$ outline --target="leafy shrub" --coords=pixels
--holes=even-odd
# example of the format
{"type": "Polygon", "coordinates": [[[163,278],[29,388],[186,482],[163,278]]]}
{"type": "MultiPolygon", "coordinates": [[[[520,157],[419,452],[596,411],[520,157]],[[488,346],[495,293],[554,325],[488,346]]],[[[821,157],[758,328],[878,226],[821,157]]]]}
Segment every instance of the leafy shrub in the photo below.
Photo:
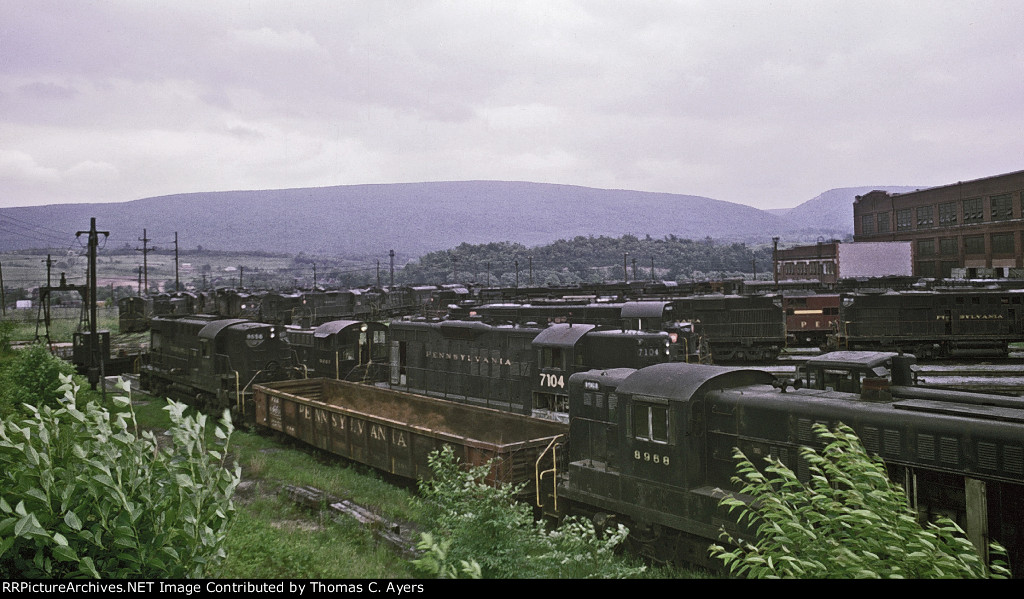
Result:
{"type": "MultiPolygon", "coordinates": [[[[841,424],[833,433],[822,425],[815,425],[815,433],[827,444],[820,453],[806,447],[802,451],[812,475],[806,485],[778,460],[772,460],[760,471],[737,449],[739,478],[734,479],[753,500],[748,503],[730,495],[720,503],[741,515],[757,533],[753,543],[724,534],[723,539],[734,548],[712,545],[711,554],[720,558],[732,573],[752,578],[1004,578],[1010,574],[1000,559],[987,566],[957,524],[946,518],[921,526],[901,487],[889,481],[883,461],[868,454],[851,428],[841,424]]],[[[1005,557],[1005,550],[992,543],[991,554],[1005,557]]]]}
{"type": "Polygon", "coordinates": [[[55,407],[59,406],[59,399],[63,392],[57,392],[61,384],[59,376],[72,374],[76,371],[71,364],[52,355],[45,345],[37,343],[15,352],[15,355],[0,368],[0,378],[4,382],[0,386],[0,416],[5,416],[16,410],[23,404],[43,404],[55,407]]]}
{"type": "MultiPolygon", "coordinates": [[[[172,442],[161,449],[152,431],[139,432],[129,396],[114,397],[115,404],[130,410],[113,414],[91,402],[81,412],[76,405],[77,388],[68,376],[61,376],[62,405],[57,410],[48,406],[30,407],[32,415],[18,424],[13,417],[0,420],[0,578],[108,577],[113,578],[179,578],[209,575],[224,556],[223,543],[234,508],[230,498],[240,478],[240,469],[227,470],[223,467],[232,428],[227,412],[214,433],[224,447],[216,450],[206,446],[206,416],[184,416],[185,405],[169,401],[165,409],[170,413],[172,442]]],[[[119,386],[130,393],[126,383],[119,386]]]]}
{"type": "Polygon", "coordinates": [[[547,530],[543,522],[535,521],[530,506],[514,500],[522,486],[493,487],[483,482],[491,466],[463,467],[454,456],[452,449],[447,447],[431,454],[429,461],[433,478],[428,481],[420,481],[421,494],[436,507],[432,532],[422,534],[419,548],[426,553],[413,563],[426,575],[440,577],[509,578],[621,578],[640,575],[646,568],[632,565],[615,554],[615,550],[625,539],[629,532],[622,525],[599,531],[588,521],[570,518],[554,530],[547,530]]]}
{"type": "Polygon", "coordinates": [[[12,352],[12,337],[16,326],[15,322],[8,320],[0,320],[0,356],[12,352]]]}

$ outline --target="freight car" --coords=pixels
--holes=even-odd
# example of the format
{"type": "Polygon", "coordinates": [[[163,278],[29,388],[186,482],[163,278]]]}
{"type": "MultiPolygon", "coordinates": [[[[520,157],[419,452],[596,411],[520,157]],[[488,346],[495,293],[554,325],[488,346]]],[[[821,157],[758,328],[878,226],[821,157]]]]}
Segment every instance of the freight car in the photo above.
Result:
{"type": "Polygon", "coordinates": [[[785,313],[787,339],[789,346],[802,347],[825,347],[828,341],[828,337],[838,331],[840,294],[812,293],[800,293],[798,294],[782,294],[782,306],[785,313]]]}
{"type": "Polygon", "coordinates": [[[912,353],[921,358],[942,358],[967,355],[1007,355],[1009,343],[1024,341],[1024,290],[994,290],[957,289],[951,290],[913,291],[877,293],[848,293],[841,296],[839,328],[831,343],[835,349],[882,349],[912,353]]]}
{"type": "Polygon", "coordinates": [[[391,359],[390,384],[394,388],[522,414],[564,419],[567,399],[567,380],[573,373],[583,370],[624,366],[639,367],[669,360],[669,335],[664,332],[647,332],[605,328],[590,324],[556,324],[549,326],[495,326],[477,321],[398,321],[390,324],[391,359]]]}
{"type": "Polygon", "coordinates": [[[223,319],[217,316],[195,315],[184,317],[155,317],[151,319],[151,334],[149,360],[140,370],[140,385],[151,393],[177,399],[202,409],[208,409],[215,412],[230,407],[241,422],[252,417],[252,408],[248,404],[251,398],[252,384],[289,378],[293,366],[292,351],[285,337],[284,327],[238,319],[223,319]]]}
{"type": "Polygon", "coordinates": [[[492,460],[489,483],[525,484],[528,497],[534,490],[536,460],[567,428],[561,423],[424,397],[395,390],[328,379],[311,379],[255,385],[255,425],[301,440],[326,451],[398,476],[413,479],[430,477],[429,454],[443,446],[452,447],[462,462],[481,466],[492,460]]]}
{"type": "Polygon", "coordinates": [[[570,429],[564,446],[541,459],[538,470],[556,469],[556,476],[538,489],[538,505],[549,514],[589,513],[602,522],[612,518],[628,525],[632,539],[652,558],[716,566],[709,557],[708,545],[718,540],[722,526],[738,534],[738,522],[718,505],[724,493],[736,493],[734,447],[756,460],[758,456],[778,458],[806,482],[810,472],[799,448],[819,445],[811,426],[818,422],[833,427],[841,422],[853,428],[868,450],[884,459],[891,478],[904,486],[912,505],[923,519],[940,513],[956,519],[979,548],[992,539],[1006,546],[1014,572],[1021,572],[1024,537],[1024,399],[959,392],[921,390],[908,385],[913,356],[869,355],[861,361],[848,353],[820,366],[834,374],[846,367],[861,374],[842,378],[858,382],[859,393],[825,389],[825,377],[807,378],[808,388],[793,389],[760,370],[676,363],[659,364],[640,369],[596,370],[574,374],[569,381],[570,429]],[[889,371],[891,366],[891,379],[877,376],[889,371]]]}

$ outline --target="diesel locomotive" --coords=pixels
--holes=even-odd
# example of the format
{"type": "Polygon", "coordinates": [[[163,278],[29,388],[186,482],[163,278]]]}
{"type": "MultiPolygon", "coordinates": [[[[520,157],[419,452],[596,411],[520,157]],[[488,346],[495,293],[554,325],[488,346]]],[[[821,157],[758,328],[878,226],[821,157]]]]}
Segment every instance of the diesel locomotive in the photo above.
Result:
{"type": "Polygon", "coordinates": [[[241,420],[251,417],[251,409],[247,409],[252,384],[290,378],[293,365],[293,353],[282,326],[207,315],[181,317],[153,317],[150,321],[150,349],[148,362],[142,365],[140,371],[140,385],[151,393],[177,399],[198,407],[216,412],[225,408],[231,408],[241,420]]]}
{"type": "Polygon", "coordinates": [[[799,448],[819,444],[811,428],[817,422],[833,427],[842,422],[854,429],[868,450],[884,459],[891,478],[905,488],[910,503],[923,519],[940,513],[956,520],[982,553],[992,539],[1008,549],[1011,569],[1021,572],[1024,545],[1024,398],[919,389],[911,386],[913,356],[875,352],[840,352],[809,363],[798,385],[781,383],[762,370],[672,362],[635,369],[594,370],[573,374],[569,380],[569,430],[562,445],[543,459],[537,469],[556,473],[545,482],[538,476],[537,504],[550,515],[583,512],[603,521],[614,518],[630,527],[632,537],[651,558],[716,566],[709,557],[708,546],[719,538],[722,527],[737,534],[739,525],[718,504],[724,493],[736,493],[734,447],[755,461],[770,456],[780,460],[806,482],[809,470],[799,448]]]}
{"type": "Polygon", "coordinates": [[[833,348],[847,350],[880,349],[913,353],[922,359],[985,355],[1006,356],[1009,343],[1024,341],[1024,290],[997,290],[954,289],[942,290],[843,294],[839,311],[838,330],[832,342],[833,348]]]}
{"type": "Polygon", "coordinates": [[[572,373],[602,367],[639,367],[670,360],[670,342],[668,333],[618,329],[588,324],[559,323],[548,326],[526,325],[491,325],[478,321],[415,321],[393,321],[390,326],[391,366],[389,383],[394,388],[516,413],[564,419],[568,396],[568,380],[572,373]]]}

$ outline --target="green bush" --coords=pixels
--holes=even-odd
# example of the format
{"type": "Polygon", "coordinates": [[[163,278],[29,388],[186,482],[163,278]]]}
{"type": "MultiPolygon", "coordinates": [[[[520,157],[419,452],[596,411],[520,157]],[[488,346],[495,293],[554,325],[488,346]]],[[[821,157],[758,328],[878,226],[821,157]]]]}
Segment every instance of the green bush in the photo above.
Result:
{"type": "Polygon", "coordinates": [[[13,357],[0,367],[0,417],[5,416],[20,408],[24,404],[43,404],[53,407],[59,407],[59,399],[63,392],[57,391],[61,385],[60,375],[71,375],[76,371],[71,364],[52,355],[45,345],[37,343],[15,352],[13,357]]]}
{"type": "Polygon", "coordinates": [[[224,557],[223,544],[234,508],[230,498],[240,478],[240,468],[228,471],[224,466],[232,426],[227,412],[214,433],[223,447],[207,447],[205,416],[184,416],[185,405],[168,401],[171,440],[162,449],[152,431],[139,432],[129,396],[114,397],[115,405],[130,409],[113,414],[91,402],[81,412],[76,405],[77,388],[68,376],[61,376],[62,406],[30,407],[31,416],[17,423],[15,417],[0,419],[0,577],[7,578],[170,578],[199,577],[210,574],[224,557]]]}
{"type": "Polygon", "coordinates": [[[432,480],[420,482],[421,495],[434,506],[433,531],[423,534],[419,547],[425,554],[414,563],[422,574],[438,577],[505,578],[622,578],[641,575],[646,568],[633,565],[615,554],[615,550],[625,539],[629,532],[622,525],[599,531],[588,521],[569,518],[555,530],[547,530],[543,522],[535,521],[529,505],[514,500],[521,487],[510,486],[494,487],[483,482],[491,466],[463,467],[454,456],[451,448],[446,446],[442,451],[431,453],[432,480]]]}
{"type": "MultiPolygon", "coordinates": [[[[710,550],[734,574],[752,578],[1002,578],[1010,576],[1004,562],[996,560],[988,567],[958,525],[946,518],[921,526],[902,489],[889,480],[883,461],[868,454],[851,428],[841,424],[833,433],[821,425],[815,425],[815,433],[828,444],[819,453],[807,447],[801,450],[812,474],[806,485],[778,460],[771,460],[760,471],[738,449],[735,455],[740,461],[736,482],[744,486],[740,492],[752,498],[747,502],[731,495],[720,502],[756,530],[756,541],[750,542],[723,534],[723,540],[732,547],[713,545],[710,550]]],[[[1005,550],[993,543],[991,554],[1005,557],[1005,550]]]]}

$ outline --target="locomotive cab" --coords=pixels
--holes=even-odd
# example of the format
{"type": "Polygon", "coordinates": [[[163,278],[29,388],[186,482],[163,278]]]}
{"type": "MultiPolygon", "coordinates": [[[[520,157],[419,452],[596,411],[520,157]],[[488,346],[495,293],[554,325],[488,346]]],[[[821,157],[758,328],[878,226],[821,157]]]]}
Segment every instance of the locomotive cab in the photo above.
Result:
{"type": "Polygon", "coordinates": [[[557,412],[567,412],[569,405],[568,378],[574,373],[597,368],[611,368],[616,367],[637,368],[670,361],[670,335],[663,331],[651,331],[604,329],[588,324],[554,324],[543,330],[534,340],[533,344],[537,353],[537,374],[534,382],[533,397],[535,410],[557,412]]]}
{"type": "Polygon", "coordinates": [[[916,383],[917,366],[915,355],[890,352],[834,351],[808,360],[797,372],[798,377],[804,387],[810,389],[859,394],[869,399],[887,399],[892,397],[885,392],[889,385],[911,385],[916,383]]]}

